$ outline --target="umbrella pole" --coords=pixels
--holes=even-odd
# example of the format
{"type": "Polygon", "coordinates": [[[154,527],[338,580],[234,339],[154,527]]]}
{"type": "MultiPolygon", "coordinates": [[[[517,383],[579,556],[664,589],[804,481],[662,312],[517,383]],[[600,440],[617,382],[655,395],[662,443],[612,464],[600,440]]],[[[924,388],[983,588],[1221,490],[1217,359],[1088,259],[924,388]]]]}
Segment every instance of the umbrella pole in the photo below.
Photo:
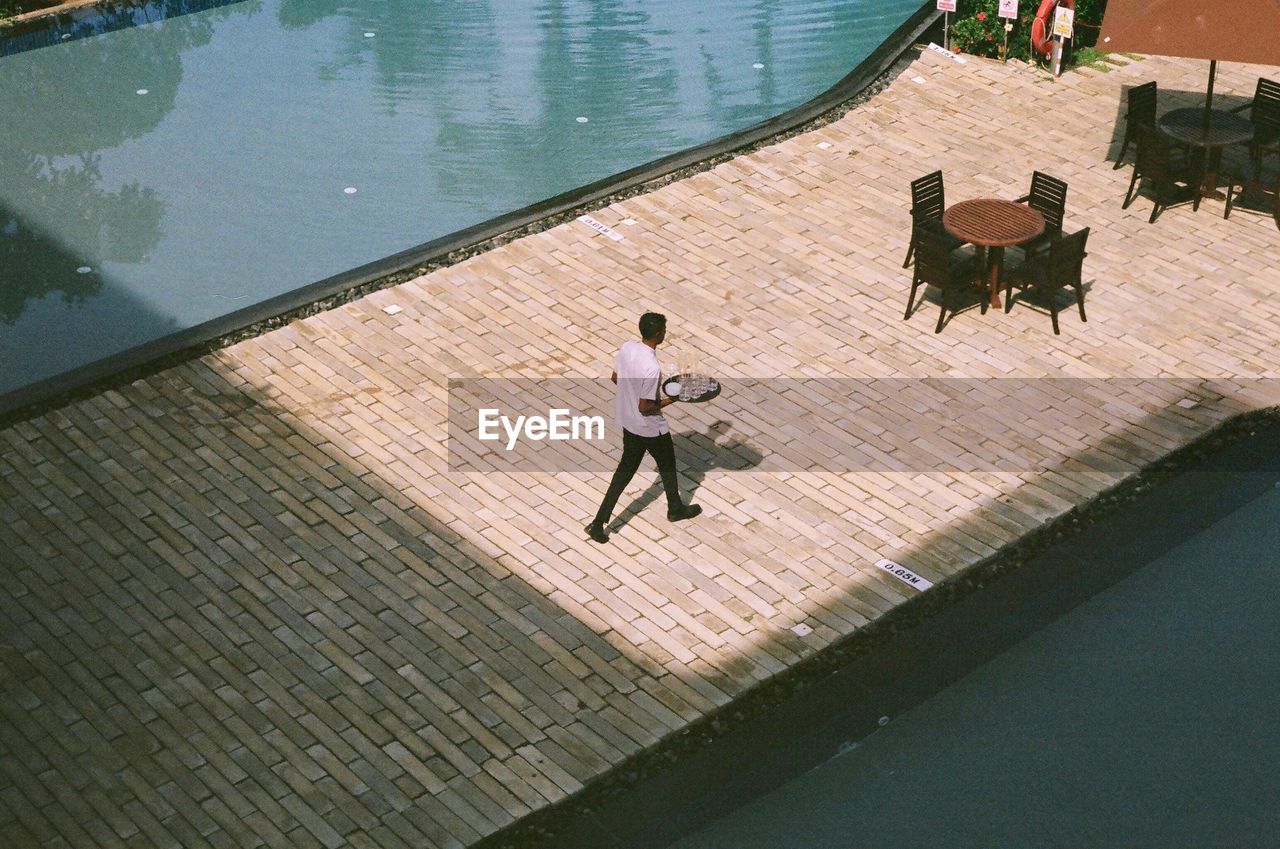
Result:
{"type": "Polygon", "coordinates": [[[1204,113],[1204,128],[1207,135],[1210,126],[1213,97],[1213,91],[1216,72],[1216,60],[1211,60],[1206,101],[1204,113]]]}

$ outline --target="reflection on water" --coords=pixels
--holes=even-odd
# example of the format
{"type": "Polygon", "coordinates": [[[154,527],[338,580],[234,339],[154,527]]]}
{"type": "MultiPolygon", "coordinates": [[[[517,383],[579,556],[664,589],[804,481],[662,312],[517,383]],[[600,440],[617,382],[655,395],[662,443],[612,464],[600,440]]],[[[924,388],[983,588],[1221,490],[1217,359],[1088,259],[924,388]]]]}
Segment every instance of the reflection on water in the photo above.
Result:
{"type": "MultiPolygon", "coordinates": [[[[66,304],[76,304],[99,291],[102,279],[95,273],[76,271],[90,266],[71,266],[63,254],[95,257],[125,263],[141,262],[160,237],[163,205],[155,190],[134,179],[112,190],[103,185],[100,151],[152,131],[173,105],[182,71],[176,53],[145,44],[140,52],[119,41],[101,39],[78,53],[78,62],[70,69],[43,63],[32,64],[22,76],[0,72],[0,99],[8,114],[23,116],[19,132],[0,133],[0,174],[4,175],[2,214],[0,218],[0,322],[12,324],[21,316],[25,301],[58,291],[66,304]],[[141,67],[152,88],[149,96],[121,97],[113,72],[125,66],[141,67]],[[74,72],[77,86],[63,87],[62,76],[74,72]],[[57,107],[51,109],[47,99],[52,90],[59,90],[57,107]],[[85,113],[102,117],[89,126],[83,119],[85,113]]],[[[180,26],[191,44],[211,36],[208,24],[200,27],[180,26]]]]}
{"type": "Polygon", "coordinates": [[[64,304],[76,304],[99,291],[102,282],[91,266],[73,266],[60,254],[70,246],[73,254],[81,246],[90,247],[89,253],[117,262],[140,262],[159,237],[163,206],[153,190],[131,183],[112,193],[102,191],[95,159],[86,158],[66,167],[51,166],[46,162],[32,161],[23,174],[31,179],[9,187],[19,202],[40,203],[60,227],[56,238],[46,238],[40,227],[18,212],[5,209],[0,214],[0,323],[13,324],[21,315],[26,301],[59,292],[64,304]]]}
{"type": "MultiPolygon", "coordinates": [[[[0,54],[13,54],[64,41],[78,42],[46,52],[60,61],[5,60],[0,66],[0,101],[7,114],[23,116],[14,130],[0,135],[0,326],[16,326],[30,305],[42,302],[44,319],[0,334],[0,360],[8,373],[41,370],[34,376],[48,376],[180,327],[172,318],[149,316],[137,305],[127,304],[128,317],[118,327],[104,326],[89,304],[104,292],[105,265],[141,265],[161,238],[165,206],[160,192],[137,177],[104,178],[104,153],[153,132],[174,106],[182,78],[181,51],[210,43],[217,21],[228,13],[182,18],[169,23],[166,40],[91,38],[117,29],[228,4],[226,0],[180,0],[168,3],[90,11],[66,24],[17,35],[0,43],[0,54]],[[145,80],[147,89],[130,89],[122,83],[130,79],[145,80]],[[128,333],[142,324],[145,333],[128,333]]],[[[238,4],[240,14],[257,8],[257,2],[238,4]]],[[[0,379],[0,392],[12,388],[0,379]]]]}
{"type": "Polygon", "coordinates": [[[19,118],[0,140],[0,393],[202,322],[767,119],[818,94],[845,74],[920,6],[918,0],[464,0],[448,4],[405,0],[259,0],[222,4],[190,0],[126,10],[147,25],[112,31],[105,19],[71,24],[78,36],[0,58],[0,111],[19,118]]]}
{"type": "MultiPolygon", "coordinates": [[[[215,8],[246,0],[160,0],[156,2],[139,3],[131,2],[74,8],[60,13],[54,18],[37,19],[23,24],[9,26],[0,42],[0,56],[46,47],[72,39],[84,38],[215,8]]],[[[257,0],[248,0],[256,5],[257,0]]]]}

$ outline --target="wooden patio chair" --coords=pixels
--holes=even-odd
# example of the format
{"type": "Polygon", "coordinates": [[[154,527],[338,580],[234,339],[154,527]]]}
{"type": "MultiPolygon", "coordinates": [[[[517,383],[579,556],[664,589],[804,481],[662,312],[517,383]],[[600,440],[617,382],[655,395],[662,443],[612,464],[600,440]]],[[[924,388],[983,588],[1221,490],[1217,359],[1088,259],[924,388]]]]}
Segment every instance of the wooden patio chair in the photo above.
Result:
{"type": "Polygon", "coordinates": [[[1046,225],[1044,233],[1022,247],[1025,254],[1029,255],[1044,248],[1051,240],[1061,235],[1068,187],[1068,183],[1039,171],[1034,171],[1029,192],[1015,201],[1025,203],[1038,211],[1044,216],[1046,225]]]}
{"type": "Polygon", "coordinates": [[[1136,140],[1135,127],[1142,126],[1154,128],[1156,124],[1158,93],[1157,83],[1153,81],[1129,88],[1126,93],[1125,128],[1120,150],[1112,170],[1121,168],[1129,145],[1136,140]]]}
{"type": "Polygon", "coordinates": [[[945,207],[943,173],[939,170],[911,182],[912,204],[911,208],[912,226],[912,235],[903,265],[904,269],[909,267],[917,245],[916,234],[923,229],[942,235],[948,240],[952,249],[960,246],[963,242],[947,233],[942,224],[942,217],[945,207]]]}
{"type": "Polygon", "coordinates": [[[1186,201],[1194,201],[1199,189],[1195,176],[1196,170],[1192,161],[1185,157],[1173,155],[1170,141],[1164,134],[1153,128],[1137,127],[1137,156],[1133,174],[1122,208],[1127,209],[1136,197],[1139,184],[1144,181],[1148,183],[1153,195],[1153,208],[1148,222],[1153,223],[1168,206],[1186,201]]]}
{"type": "MultiPolygon", "coordinates": [[[[954,314],[959,311],[956,304],[961,296],[970,296],[975,292],[974,284],[978,269],[974,257],[967,252],[954,252],[953,239],[925,227],[917,227],[913,235],[915,267],[904,320],[911,318],[915,304],[917,291],[921,285],[932,286],[940,291],[941,311],[934,333],[940,333],[946,321],[948,309],[954,314]]],[[[981,312],[985,315],[989,299],[984,289],[980,300],[981,312]]]]}
{"type": "Polygon", "coordinates": [[[1250,121],[1254,126],[1254,135],[1249,144],[1248,162],[1242,171],[1230,178],[1224,215],[1226,219],[1244,196],[1258,195],[1272,207],[1271,214],[1280,228],[1280,83],[1261,77],[1257,83],[1254,99],[1235,111],[1249,110],[1250,121]],[[1276,172],[1266,171],[1266,159],[1273,155],[1277,156],[1276,172]]]}
{"type": "Polygon", "coordinates": [[[1035,261],[1023,266],[1018,273],[1006,276],[1005,313],[1009,313],[1013,304],[1013,288],[1016,284],[1021,289],[1030,289],[1050,312],[1053,330],[1056,335],[1060,335],[1058,318],[1059,306],[1059,292],[1069,287],[1074,293],[1082,322],[1087,322],[1084,304],[1084,290],[1082,280],[1083,261],[1087,254],[1085,249],[1090,230],[1086,227],[1076,233],[1060,236],[1051,241],[1047,252],[1035,261]]]}
{"type": "Polygon", "coordinates": [[[1256,86],[1254,99],[1232,111],[1249,110],[1249,119],[1254,126],[1254,136],[1249,145],[1250,158],[1256,167],[1264,156],[1274,153],[1280,153],[1280,83],[1264,78],[1259,78],[1256,86]]]}

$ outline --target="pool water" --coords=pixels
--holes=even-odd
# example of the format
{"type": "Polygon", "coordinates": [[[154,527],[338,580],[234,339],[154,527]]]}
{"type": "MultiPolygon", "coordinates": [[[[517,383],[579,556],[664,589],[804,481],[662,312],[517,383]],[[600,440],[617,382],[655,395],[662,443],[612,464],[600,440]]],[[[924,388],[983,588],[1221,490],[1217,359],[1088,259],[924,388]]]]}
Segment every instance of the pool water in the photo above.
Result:
{"type": "Polygon", "coordinates": [[[920,0],[520,0],[425,3],[420,0],[253,0],[153,4],[131,14],[142,24],[116,30],[88,23],[1,51],[0,112],[9,117],[0,147],[0,395],[246,307],[770,118],[815,97],[846,74],[919,9],[920,0]]]}

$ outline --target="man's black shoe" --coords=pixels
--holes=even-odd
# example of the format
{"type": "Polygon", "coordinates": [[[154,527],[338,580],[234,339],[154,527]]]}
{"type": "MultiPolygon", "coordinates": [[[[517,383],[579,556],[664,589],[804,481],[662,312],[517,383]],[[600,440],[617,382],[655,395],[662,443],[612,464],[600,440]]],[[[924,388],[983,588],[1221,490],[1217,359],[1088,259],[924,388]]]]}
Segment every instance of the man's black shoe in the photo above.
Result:
{"type": "Polygon", "coordinates": [[[693,518],[701,514],[702,510],[701,505],[690,504],[673,511],[669,511],[667,515],[669,521],[674,522],[693,518]]]}
{"type": "Polygon", "coordinates": [[[603,526],[594,522],[586,526],[585,530],[590,539],[598,543],[603,544],[608,542],[608,535],[603,526]]]}

